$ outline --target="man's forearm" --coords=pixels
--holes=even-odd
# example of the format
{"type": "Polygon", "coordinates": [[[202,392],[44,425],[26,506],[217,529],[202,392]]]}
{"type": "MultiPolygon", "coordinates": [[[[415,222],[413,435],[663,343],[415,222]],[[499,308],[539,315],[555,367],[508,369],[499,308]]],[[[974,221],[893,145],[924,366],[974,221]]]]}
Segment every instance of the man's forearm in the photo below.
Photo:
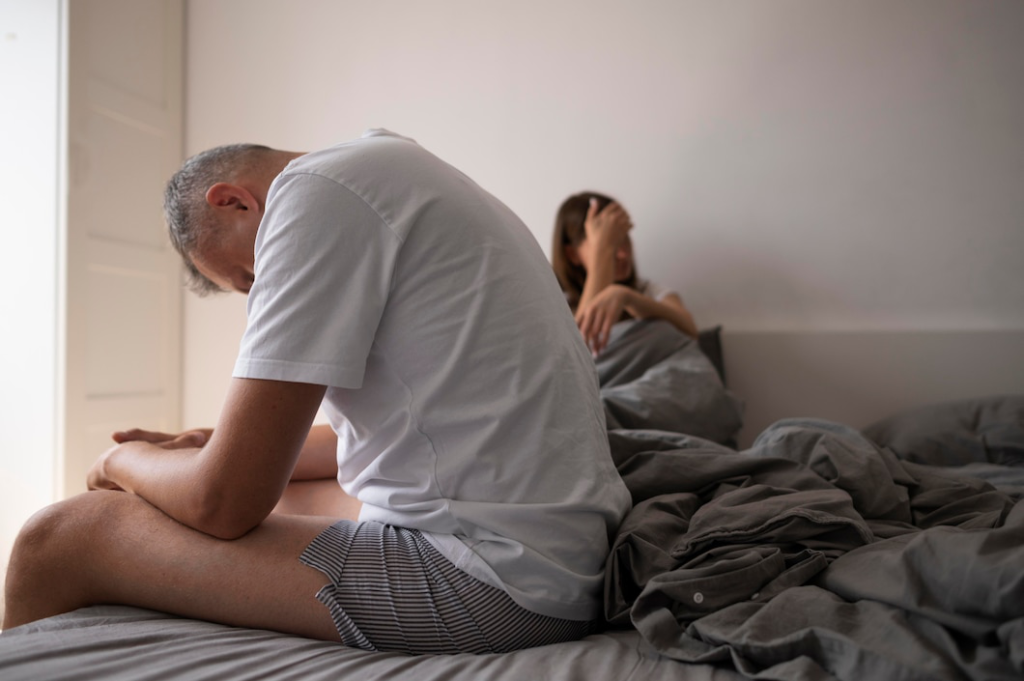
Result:
{"type": "Polygon", "coordinates": [[[202,448],[176,448],[173,444],[132,441],[116,446],[103,455],[90,474],[90,488],[120,488],[138,495],[171,517],[194,529],[223,539],[234,539],[247,533],[270,514],[286,487],[311,430],[311,424],[326,388],[320,385],[253,379],[232,379],[227,401],[217,426],[202,448]]]}
{"type": "Polygon", "coordinates": [[[201,493],[196,484],[196,466],[199,448],[166,449],[152,443],[141,441],[132,441],[120,445],[105,453],[90,473],[88,482],[90,489],[120,489],[141,497],[173,518],[186,525],[198,529],[201,507],[194,497],[201,493]]]}

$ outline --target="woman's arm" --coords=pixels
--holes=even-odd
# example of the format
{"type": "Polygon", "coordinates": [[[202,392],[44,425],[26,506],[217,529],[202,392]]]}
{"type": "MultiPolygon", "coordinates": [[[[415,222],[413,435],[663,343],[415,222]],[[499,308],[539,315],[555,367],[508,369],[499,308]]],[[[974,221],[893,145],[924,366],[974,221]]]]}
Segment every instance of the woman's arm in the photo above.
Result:
{"type": "Polygon", "coordinates": [[[659,300],[655,300],[637,291],[629,289],[631,293],[624,307],[633,317],[640,319],[652,318],[663,319],[670,322],[678,329],[695,339],[698,335],[698,329],[692,315],[685,306],[681,298],[676,293],[669,293],[659,300]]]}
{"type": "Polygon", "coordinates": [[[586,239],[577,248],[581,251],[586,250],[587,271],[586,280],[577,305],[577,311],[584,311],[601,292],[615,283],[615,255],[632,226],[626,211],[618,203],[611,203],[602,210],[598,210],[596,200],[591,200],[585,223],[586,239]]]}
{"type": "Polygon", "coordinates": [[[612,284],[595,296],[587,308],[577,312],[577,323],[588,346],[595,355],[601,352],[607,344],[613,325],[620,319],[623,309],[637,319],[657,318],[666,320],[691,337],[696,338],[698,331],[692,315],[685,307],[681,299],[674,293],[666,295],[661,301],[657,301],[638,291],[623,285],[612,284]]]}

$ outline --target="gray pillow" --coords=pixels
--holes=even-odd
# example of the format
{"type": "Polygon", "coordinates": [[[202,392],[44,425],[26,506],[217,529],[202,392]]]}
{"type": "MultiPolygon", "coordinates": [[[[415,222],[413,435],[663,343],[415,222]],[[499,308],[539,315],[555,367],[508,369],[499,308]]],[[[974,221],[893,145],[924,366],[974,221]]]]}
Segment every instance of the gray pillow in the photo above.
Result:
{"type": "Polygon", "coordinates": [[[711,362],[719,376],[723,384],[726,385],[724,360],[722,345],[720,335],[723,326],[719,325],[711,328],[699,331],[698,339],[698,345],[700,349],[711,362]]]}
{"type": "Polygon", "coordinates": [[[890,449],[901,459],[918,463],[948,466],[961,466],[973,463],[989,463],[1012,466],[1024,466],[1024,395],[1006,395],[971,399],[928,405],[905,411],[872,424],[862,431],[865,436],[879,445],[890,449]]]}

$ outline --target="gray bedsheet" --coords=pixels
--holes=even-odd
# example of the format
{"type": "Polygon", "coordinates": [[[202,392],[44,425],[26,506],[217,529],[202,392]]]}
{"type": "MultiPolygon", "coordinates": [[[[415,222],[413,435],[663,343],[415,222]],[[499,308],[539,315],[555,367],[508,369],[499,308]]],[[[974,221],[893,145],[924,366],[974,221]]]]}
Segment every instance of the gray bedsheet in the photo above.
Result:
{"type": "Polygon", "coordinates": [[[711,665],[682,663],[655,653],[634,630],[589,636],[584,640],[498,655],[408,656],[391,653],[375,653],[263,630],[234,628],[125,607],[99,605],[0,633],[0,678],[4,681],[59,681],[82,680],[124,681],[337,681],[343,679],[421,681],[520,681],[532,679],[642,681],[733,681],[742,677],[734,672],[711,665]]]}
{"type": "MultiPolygon", "coordinates": [[[[976,461],[987,470],[998,469],[1006,490],[965,474],[972,465],[959,458],[955,468],[929,465],[925,455],[901,457],[853,429],[822,421],[794,420],[777,423],[759,436],[750,450],[738,453],[698,438],[656,431],[618,431],[610,433],[614,457],[636,503],[621,529],[608,562],[605,614],[617,626],[634,626],[655,649],[680,661],[721,663],[757,679],[1024,679],[1024,504],[1015,493],[1023,471],[1015,466],[976,461]]],[[[1024,448],[1024,420],[1011,416],[999,431],[1003,449],[1024,448]]],[[[939,418],[934,426],[950,427],[950,420],[939,418]]]]}

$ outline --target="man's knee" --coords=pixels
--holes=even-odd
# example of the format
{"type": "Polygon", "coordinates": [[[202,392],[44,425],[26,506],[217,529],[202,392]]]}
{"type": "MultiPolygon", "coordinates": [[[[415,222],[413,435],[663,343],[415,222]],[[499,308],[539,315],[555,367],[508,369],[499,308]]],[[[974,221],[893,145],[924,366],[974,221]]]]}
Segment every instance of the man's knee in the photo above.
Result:
{"type": "Polygon", "coordinates": [[[53,570],[65,569],[70,562],[79,569],[89,552],[83,549],[97,544],[104,532],[104,520],[118,517],[115,507],[122,506],[124,500],[116,498],[124,493],[106,492],[89,492],[48,506],[34,514],[23,526],[13,547],[9,569],[12,577],[21,578],[28,576],[42,577],[53,570]]]}
{"type": "Polygon", "coordinates": [[[92,580],[97,553],[95,549],[102,544],[102,537],[107,531],[105,518],[116,517],[116,508],[125,506],[124,493],[90,492],[49,506],[34,514],[21,529],[13,547],[6,577],[4,627],[11,627],[89,604],[91,596],[85,588],[92,580]]]}

